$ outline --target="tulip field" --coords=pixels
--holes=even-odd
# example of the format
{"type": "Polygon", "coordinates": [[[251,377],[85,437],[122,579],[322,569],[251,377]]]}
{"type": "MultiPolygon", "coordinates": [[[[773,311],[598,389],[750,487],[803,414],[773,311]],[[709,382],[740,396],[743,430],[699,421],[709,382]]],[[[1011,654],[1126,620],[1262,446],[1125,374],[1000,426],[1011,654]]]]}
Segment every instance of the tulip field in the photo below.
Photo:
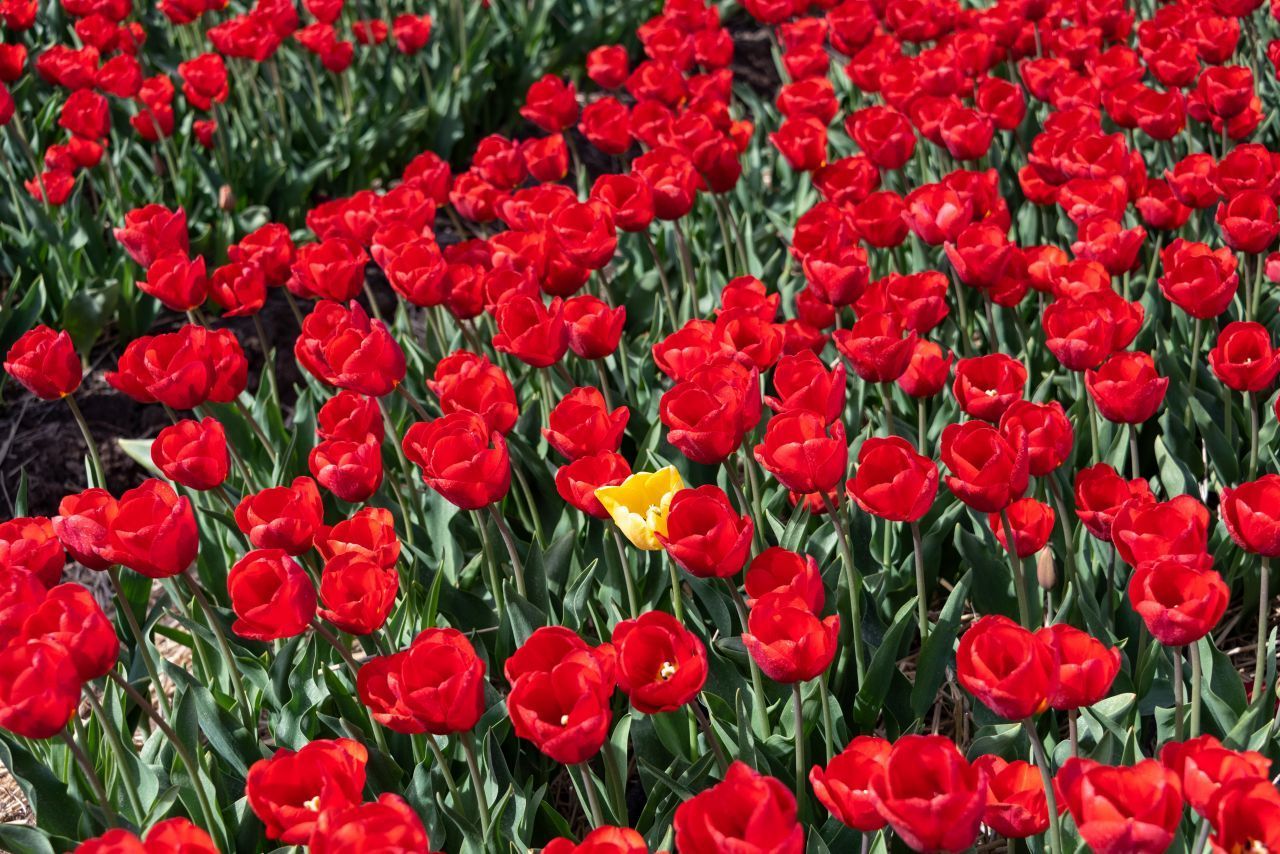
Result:
{"type": "Polygon", "coordinates": [[[1280,577],[1280,29],[1280,0],[156,0],[0,0],[0,851],[18,854],[197,854],[282,851],[472,854],[817,854],[935,852],[1258,854],[1280,851],[1280,577]]]}

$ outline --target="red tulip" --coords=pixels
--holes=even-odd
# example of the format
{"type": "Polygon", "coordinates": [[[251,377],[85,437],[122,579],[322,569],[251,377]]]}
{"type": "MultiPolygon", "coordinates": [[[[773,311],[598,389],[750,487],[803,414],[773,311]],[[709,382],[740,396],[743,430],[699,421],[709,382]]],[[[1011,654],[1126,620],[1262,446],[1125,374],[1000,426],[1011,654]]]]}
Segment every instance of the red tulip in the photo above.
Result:
{"type": "Polygon", "coordinates": [[[588,295],[580,295],[567,300],[563,303],[564,317],[568,329],[569,347],[579,358],[591,360],[603,359],[617,350],[626,319],[625,305],[612,308],[598,298],[588,295]]]}
{"type": "Polygon", "coordinates": [[[1215,833],[1211,840],[1215,854],[1258,849],[1275,850],[1280,847],[1280,794],[1270,781],[1240,780],[1225,786],[1216,801],[1212,822],[1215,833]]]}
{"type": "Polygon", "coordinates": [[[1074,495],[1077,514],[1085,528],[1095,537],[1109,543],[1112,539],[1113,522],[1117,513],[1126,502],[1133,501],[1140,505],[1156,503],[1146,480],[1141,478],[1126,481],[1107,463],[1098,463],[1078,472],[1075,480],[1074,495]]]}
{"type": "Polygon", "coordinates": [[[114,229],[114,236],[133,260],[144,268],[150,267],[154,261],[171,254],[189,254],[189,244],[186,215],[184,209],[180,207],[172,211],[159,204],[150,204],[125,213],[123,226],[114,229]]]}
{"type": "Polygon", "coordinates": [[[1011,405],[1000,419],[1001,432],[1010,432],[1015,426],[1026,434],[1029,459],[1029,470],[1031,475],[1041,477],[1048,475],[1063,464],[1071,453],[1074,437],[1074,430],[1060,403],[1053,401],[1044,404],[1021,400],[1011,405]]]}
{"type": "Polygon", "coordinates": [[[394,851],[431,853],[428,836],[417,814],[402,797],[391,793],[382,793],[376,801],[326,810],[320,814],[308,843],[308,850],[314,854],[344,854],[360,851],[394,851]]]}
{"type": "Polygon", "coordinates": [[[421,468],[425,483],[447,500],[465,510],[475,510],[489,505],[504,497],[510,488],[511,470],[506,442],[500,433],[490,432],[482,417],[468,412],[458,411],[429,422],[414,423],[406,433],[402,443],[406,457],[421,468]]]}
{"type": "Polygon", "coordinates": [[[70,654],[79,679],[85,683],[102,677],[116,665],[120,646],[114,627],[88,589],[77,583],[66,583],[53,587],[23,621],[19,636],[14,642],[46,640],[61,644],[70,654]]]}
{"type": "Polygon", "coordinates": [[[190,502],[187,498],[178,496],[165,482],[149,478],[139,486],[124,493],[118,501],[113,515],[109,515],[106,540],[95,552],[108,563],[119,563],[149,578],[162,578],[174,576],[186,570],[194,560],[199,547],[198,531],[190,502]]]}
{"type": "Polygon", "coordinates": [[[754,526],[751,517],[737,514],[724,491],[713,484],[695,488],[678,490],[672,499],[666,517],[666,533],[657,532],[656,536],[673,561],[691,574],[703,578],[727,578],[736,575],[746,562],[751,548],[754,526]]]}
{"type": "MultiPolygon", "coordinates": [[[[1026,558],[1045,548],[1052,534],[1055,521],[1055,512],[1051,506],[1032,498],[1022,498],[1010,504],[1003,512],[1007,513],[1014,540],[1014,550],[1019,558],[1026,558]]],[[[1001,513],[993,512],[988,515],[988,524],[1002,548],[1007,551],[1009,547],[1007,541],[1001,513]]]]}
{"type": "Polygon", "coordinates": [[[916,334],[906,330],[901,320],[894,315],[885,313],[863,315],[849,330],[837,329],[833,336],[837,348],[850,362],[854,370],[865,382],[880,383],[894,382],[905,373],[915,348],[916,334]]]}
{"type": "Polygon", "coordinates": [[[394,567],[385,567],[362,555],[349,552],[325,562],[318,591],[322,606],[317,614],[348,634],[366,635],[382,627],[394,605],[399,586],[399,574],[394,567]]]}
{"type": "Polygon", "coordinates": [[[444,415],[459,411],[472,412],[482,417],[490,430],[505,435],[513,428],[519,414],[518,402],[511,381],[500,367],[495,366],[487,357],[460,350],[447,356],[437,364],[433,379],[426,384],[437,397],[444,415]]]}
{"type": "Polygon", "coordinates": [[[25,333],[9,348],[4,361],[4,370],[33,394],[42,399],[55,400],[69,395],[78,388],[82,379],[81,363],[69,334],[65,331],[56,333],[47,326],[39,325],[25,333]]]}
{"type": "MultiPolygon", "coordinates": [[[[598,752],[607,737],[611,720],[610,701],[614,686],[612,656],[585,647],[575,648],[566,644],[553,660],[541,662],[546,669],[524,669],[529,657],[546,655],[543,649],[521,658],[519,652],[506,662],[507,677],[514,682],[506,702],[516,736],[531,741],[539,750],[555,761],[564,764],[575,764],[586,761],[598,752]]],[[[538,631],[524,644],[543,646],[538,631]]]]}
{"type": "Polygon", "coordinates": [[[1203,735],[1184,742],[1168,742],[1162,746],[1159,755],[1160,762],[1177,776],[1181,783],[1183,795],[1192,808],[1209,820],[1213,821],[1217,797],[1222,788],[1238,781],[1267,781],[1270,776],[1271,761],[1260,753],[1227,749],[1213,735],[1203,735]]]}
{"type": "Polygon", "coordinates": [[[232,608],[238,618],[231,629],[241,637],[262,641],[293,637],[304,631],[316,614],[316,592],[310,577],[284,550],[276,548],[253,550],[239,560],[228,573],[227,586],[232,608]]]}
{"type": "Polygon", "coordinates": [[[978,512],[994,513],[1004,510],[1026,490],[1029,477],[1029,457],[1024,434],[1017,428],[1004,435],[993,427],[978,421],[970,421],[963,424],[952,424],[943,429],[940,458],[952,473],[946,477],[947,486],[958,498],[978,512]]]}
{"type": "Polygon", "coordinates": [[[871,782],[884,776],[884,767],[892,746],[887,740],[873,736],[857,736],[843,750],[829,761],[825,769],[816,765],[810,770],[809,779],[816,796],[834,817],[847,826],[865,833],[872,833],[886,826],[887,822],[877,810],[871,782]]]}
{"type": "Polygon", "coordinates": [[[996,353],[992,355],[962,359],[956,364],[955,377],[952,390],[960,407],[968,415],[993,423],[999,422],[1004,413],[1016,402],[1022,399],[1028,371],[1018,360],[1001,353],[996,353]]]}
{"type": "Polygon", "coordinates": [[[825,599],[825,593],[819,568],[814,558],[778,547],[769,547],[753,558],[745,573],[744,582],[748,606],[754,606],[755,602],[771,593],[782,591],[798,597],[808,609],[816,613],[821,610],[825,599]]]}
{"type": "Polygon", "coordinates": [[[936,343],[918,339],[907,369],[897,380],[898,386],[910,396],[920,399],[931,397],[939,393],[945,384],[954,360],[954,354],[946,353],[936,343]]]}
{"type": "Polygon", "coordinates": [[[1112,537],[1119,555],[1126,563],[1136,567],[1153,560],[1169,557],[1197,566],[1207,554],[1209,511],[1201,502],[1189,495],[1182,495],[1165,502],[1127,502],[1119,508],[1112,524],[1112,537]]]}
{"type": "Polygon", "coordinates": [[[184,420],[162,430],[151,445],[151,457],[158,469],[170,480],[196,490],[209,490],[221,485],[227,477],[230,461],[224,430],[220,422],[213,418],[207,417],[200,421],[184,420]]]}
{"type": "Polygon", "coordinates": [[[999,834],[1009,839],[1026,838],[1044,833],[1049,827],[1049,818],[1044,787],[1038,770],[1031,764],[1021,760],[1007,762],[999,756],[990,754],[977,757],[972,766],[986,773],[988,780],[987,804],[983,814],[983,823],[999,834]]]}
{"type": "Polygon", "coordinates": [[[485,710],[485,664],[466,637],[453,628],[429,628],[420,633],[406,650],[391,655],[371,658],[361,668],[357,676],[357,693],[378,723],[398,732],[448,735],[472,730],[485,710]]]}
{"type": "Polygon", "coordinates": [[[1280,475],[1266,474],[1256,480],[1242,484],[1234,489],[1223,488],[1220,495],[1220,514],[1228,532],[1237,545],[1249,552],[1267,557],[1280,557],[1280,513],[1275,502],[1280,494],[1280,475]]]}
{"type": "Polygon", "coordinates": [[[1226,325],[1219,334],[1215,347],[1210,350],[1208,357],[1209,367],[1223,384],[1235,391],[1249,393],[1258,393],[1268,388],[1280,372],[1280,351],[1272,347],[1270,334],[1261,323],[1236,321],[1226,325]]]}
{"type": "Polygon", "coordinates": [[[1036,631],[1037,638],[1054,653],[1057,661],[1057,686],[1050,698],[1050,707],[1060,710],[1070,710],[1092,706],[1106,697],[1120,669],[1121,655],[1119,650],[1067,624],[1058,623],[1036,631]]]}
{"type": "Polygon", "coordinates": [[[1112,422],[1132,424],[1139,424],[1151,418],[1163,403],[1169,379],[1158,375],[1152,358],[1148,353],[1127,351],[1114,354],[1099,367],[1085,372],[1087,390],[1102,416],[1112,422]]]}
{"type": "Polygon", "coordinates": [[[245,784],[245,793],[250,807],[264,825],[267,837],[288,845],[304,845],[311,837],[320,816],[331,810],[342,810],[361,803],[366,776],[367,750],[359,743],[345,738],[312,741],[297,751],[279,749],[270,758],[257,761],[250,767],[245,784]]]}
{"type": "Polygon", "coordinates": [[[365,557],[386,568],[394,567],[400,555],[400,544],[395,532],[393,516],[386,508],[366,507],[358,511],[350,518],[331,527],[321,526],[314,537],[314,545],[326,562],[342,554],[353,553],[365,557]]]}
{"type": "Polygon", "coordinates": [[[776,681],[786,684],[807,681],[820,675],[830,665],[836,651],[840,620],[837,615],[821,618],[808,609],[807,603],[789,591],[783,590],[768,594],[756,601],[750,612],[747,629],[742,636],[743,643],[764,674],[776,681]]]}
{"type": "Polygon", "coordinates": [[[1167,646],[1181,646],[1198,641],[1216,626],[1225,612],[1229,598],[1229,588],[1218,573],[1211,568],[1194,566],[1176,558],[1159,558],[1139,564],[1130,579],[1129,598],[1134,609],[1143,620],[1149,632],[1161,643],[1167,646]]]}
{"type": "Polygon", "coordinates": [[[625,458],[615,452],[603,451],[596,454],[580,458],[560,467],[556,472],[555,481],[557,492],[565,501],[582,512],[599,519],[608,519],[609,515],[594,494],[598,488],[622,483],[631,473],[631,469],[625,458]]]}
{"type": "Polygon", "coordinates": [[[986,616],[974,623],[961,637],[956,660],[958,680],[963,687],[999,716],[1011,720],[1022,720],[1045,710],[1058,686],[1058,674],[1053,649],[1031,632],[1002,616],[986,616]]]}
{"type": "Polygon", "coordinates": [[[976,840],[987,802],[988,777],[982,769],[969,764],[951,741],[941,736],[906,735],[894,743],[886,759],[884,775],[873,777],[870,784],[877,810],[904,842],[916,851],[960,852],[968,848],[976,840]]]}
{"type": "Polygon", "coordinates": [[[778,415],[769,421],[762,442],[755,447],[755,458],[786,488],[799,493],[831,492],[844,477],[848,462],[848,451],[843,423],[837,421],[828,427],[822,417],[806,411],[798,411],[778,415]]]}
{"type": "Polygon", "coordinates": [[[1176,776],[1153,760],[1145,760],[1131,767],[1109,767],[1092,761],[1072,758],[1061,767],[1054,782],[1059,801],[1070,812],[1084,841],[1098,854],[1119,854],[1137,851],[1163,851],[1171,844],[1182,816],[1183,804],[1176,776]]]}
{"type": "Polygon", "coordinates": [[[542,430],[542,434],[552,448],[570,461],[604,451],[618,451],[630,413],[624,405],[610,412],[606,407],[604,397],[595,387],[580,387],[571,390],[550,412],[548,426],[542,430]]]}
{"type": "Polygon", "coordinates": [[[649,611],[634,619],[619,622],[613,630],[612,642],[616,650],[616,675],[618,687],[627,694],[633,707],[642,713],[650,715],[673,711],[694,700],[707,679],[707,661],[705,647],[699,639],[668,613],[657,611],[649,611]]]}
{"type": "Polygon", "coordinates": [[[648,854],[648,848],[640,834],[629,828],[606,826],[601,826],[586,834],[580,843],[576,844],[569,838],[559,837],[553,840],[541,849],[541,854],[648,854]]]}
{"type": "Polygon", "coordinates": [[[795,795],[776,778],[762,775],[738,760],[730,766],[723,781],[685,801],[675,809],[675,845],[682,854],[720,854],[727,849],[744,854],[801,854],[804,849],[804,831],[798,820],[795,795]]]}
{"type": "Polygon", "coordinates": [[[383,473],[380,441],[370,434],[361,441],[337,440],[324,440],[314,447],[308,457],[308,467],[317,482],[343,501],[356,503],[365,501],[375,493],[382,483],[383,473]]]}
{"type": "Polygon", "coordinates": [[[53,737],[68,725],[79,704],[81,681],[71,654],[59,643],[48,640],[32,640],[24,643],[10,643],[0,650],[0,727],[25,738],[41,739],[53,737]]]}
{"type": "Polygon", "coordinates": [[[302,476],[294,479],[290,486],[273,487],[243,497],[235,509],[236,524],[248,537],[253,546],[260,549],[280,549],[291,555],[299,555],[311,548],[316,531],[323,523],[323,506],[315,482],[309,477],[302,476]]]}
{"type": "Polygon", "coordinates": [[[63,547],[55,533],[54,525],[46,517],[20,517],[0,524],[0,568],[28,572],[38,579],[45,588],[52,588],[60,579],[65,562],[63,547]]]}
{"type": "Polygon", "coordinates": [[[305,319],[294,349],[298,361],[307,371],[326,384],[376,397],[380,397],[394,390],[405,377],[405,354],[381,321],[371,320],[354,300],[347,309],[337,302],[321,301],[305,319]]]}
{"type": "Polygon", "coordinates": [[[872,437],[865,440],[860,448],[854,477],[848,480],[846,488],[851,498],[865,511],[882,518],[899,522],[916,521],[929,511],[937,492],[939,478],[937,468],[932,460],[917,453],[910,443],[900,437],[892,436],[886,438],[872,437]]]}

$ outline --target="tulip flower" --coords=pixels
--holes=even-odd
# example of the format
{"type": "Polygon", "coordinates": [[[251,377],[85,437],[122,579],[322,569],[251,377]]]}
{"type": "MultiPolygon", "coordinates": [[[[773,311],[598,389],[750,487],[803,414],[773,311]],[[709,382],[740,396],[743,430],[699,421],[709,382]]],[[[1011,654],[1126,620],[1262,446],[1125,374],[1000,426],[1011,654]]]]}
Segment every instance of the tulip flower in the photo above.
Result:
{"type": "Polygon", "coordinates": [[[619,484],[599,487],[595,491],[595,497],[609,514],[624,536],[638,549],[653,551],[663,548],[659,535],[666,536],[669,510],[675,495],[685,487],[675,467],[669,466],[654,472],[638,472],[629,476],[619,484]]]}

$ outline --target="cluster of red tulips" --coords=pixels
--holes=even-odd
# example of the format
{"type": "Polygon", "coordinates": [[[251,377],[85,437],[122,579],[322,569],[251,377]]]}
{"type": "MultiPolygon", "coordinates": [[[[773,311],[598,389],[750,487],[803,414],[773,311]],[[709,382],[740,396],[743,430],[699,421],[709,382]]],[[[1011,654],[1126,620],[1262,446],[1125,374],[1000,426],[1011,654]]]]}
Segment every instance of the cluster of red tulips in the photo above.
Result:
{"type": "MultiPolygon", "coordinates": [[[[1271,287],[1280,280],[1279,156],[1271,148],[1280,11],[1242,0],[1128,6],[1121,0],[1004,0],[976,9],[948,0],[743,0],[737,21],[771,47],[772,102],[734,78],[742,47],[708,0],[669,0],[635,32],[643,58],[614,43],[589,51],[582,80],[546,75],[527,89],[518,133],[485,135],[462,169],[426,150],[393,183],[314,203],[301,223],[253,220],[214,254],[195,250],[185,210],[156,202],[122,212],[109,230],[140,276],[135,287],[168,311],[162,330],[113,346],[102,392],[163,409],[172,424],[123,448],[151,475],[117,497],[82,399],[85,361],[68,333],[38,324],[8,349],[5,373],[40,400],[65,401],[86,445],[86,483],[43,516],[27,514],[25,494],[0,534],[0,756],[29,796],[36,826],[0,825],[0,847],[17,851],[204,852],[307,846],[315,852],[544,850],[552,854],[959,850],[1002,844],[1055,854],[1280,850],[1280,721],[1270,559],[1280,554],[1280,462],[1266,402],[1280,371],[1271,287]],[[282,390],[274,341],[291,342],[299,382],[282,390]],[[293,314],[278,338],[265,309],[275,303],[293,314]]],[[[146,139],[175,133],[171,76],[142,77],[144,42],[129,5],[63,3],[82,46],[44,50],[37,71],[70,92],[58,113],[68,141],[49,147],[28,191],[56,206],[102,154],[116,97],[146,139]]],[[[418,53],[432,35],[428,14],[348,14],[342,2],[307,0],[305,27],[290,0],[262,0],[209,30],[216,53],[194,54],[176,69],[201,144],[212,146],[233,85],[222,56],[267,63],[290,35],[334,72],[351,66],[355,42],[418,53]]],[[[226,5],[162,0],[159,9],[178,28],[226,5]]],[[[0,81],[23,73],[23,46],[0,44],[0,81]]],[[[36,6],[0,0],[0,19],[18,31],[36,6]]]]}

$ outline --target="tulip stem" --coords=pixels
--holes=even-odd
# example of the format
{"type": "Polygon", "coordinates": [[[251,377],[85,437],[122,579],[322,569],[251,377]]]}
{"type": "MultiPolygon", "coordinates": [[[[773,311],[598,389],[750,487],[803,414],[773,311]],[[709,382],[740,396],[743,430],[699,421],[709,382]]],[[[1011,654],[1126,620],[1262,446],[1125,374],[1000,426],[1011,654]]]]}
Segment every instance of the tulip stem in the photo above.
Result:
{"type": "Polygon", "coordinates": [[[1029,738],[1037,766],[1039,770],[1045,794],[1047,810],[1050,820],[1050,833],[1051,843],[1049,847],[1050,854],[1064,854],[1065,850],[1062,841],[1060,819],[1053,787],[1052,775],[1045,749],[1032,719],[1028,718],[1023,720],[1023,727],[1029,738]]]}
{"type": "Polygon", "coordinates": [[[1188,645],[1188,653],[1191,665],[1191,698],[1190,721],[1190,738],[1194,739],[1200,734],[1201,724],[1202,684],[1202,663],[1197,641],[1188,645]]]}
{"type": "MultiPolygon", "coordinates": [[[[119,819],[106,792],[104,784],[95,769],[90,759],[76,742],[68,727],[60,731],[62,740],[80,766],[102,809],[109,826],[114,827],[119,826],[119,819]]],[[[73,720],[78,724],[78,719],[73,716],[73,720]]]]}
{"type": "Polygon", "coordinates": [[[130,756],[124,745],[119,729],[108,717],[88,684],[82,685],[82,692],[102,728],[109,746],[115,757],[123,787],[131,809],[138,823],[145,820],[146,812],[143,808],[137,790],[135,777],[130,771],[130,756]]]}
{"type": "Polygon", "coordinates": [[[1138,438],[1138,425],[1134,424],[1128,425],[1130,458],[1132,473],[1132,477],[1136,479],[1141,478],[1140,465],[1140,458],[1138,438]]]}
{"type": "Polygon", "coordinates": [[[1069,709],[1067,713],[1068,715],[1068,730],[1072,756],[1078,758],[1079,754],[1078,719],[1078,709],[1069,709]]]}
{"type": "Polygon", "coordinates": [[[604,825],[603,812],[595,789],[593,776],[589,766],[589,762],[585,761],[577,765],[581,778],[581,784],[586,796],[587,804],[593,828],[598,828],[604,825]]]}
{"type": "Polygon", "coordinates": [[[819,678],[820,697],[824,731],[824,742],[826,762],[830,762],[835,755],[834,742],[834,729],[830,707],[830,695],[827,681],[830,674],[829,667],[819,678]]]}
{"type": "Polygon", "coordinates": [[[613,525],[609,525],[615,545],[617,549],[627,598],[630,617],[633,619],[639,616],[639,604],[638,597],[628,558],[628,553],[618,528],[613,525]]]}
{"type": "Polygon", "coordinates": [[[311,624],[315,632],[332,646],[339,654],[350,671],[354,680],[360,668],[345,644],[318,619],[314,619],[311,624]]]}
{"type": "Polygon", "coordinates": [[[822,497],[827,510],[833,521],[841,553],[842,561],[850,596],[850,617],[855,659],[856,674],[859,686],[863,684],[865,672],[865,655],[861,633],[861,578],[855,567],[851,549],[844,530],[844,518],[839,506],[824,492],[822,497]]]}
{"type": "Polygon", "coordinates": [[[277,452],[260,425],[248,408],[238,397],[233,404],[247,423],[264,448],[273,464],[277,463],[277,452]]]}
{"type": "MultiPolygon", "coordinates": [[[[748,655],[754,700],[752,704],[755,727],[765,740],[772,734],[766,703],[762,674],[754,657],[748,655]]],[[[727,578],[724,580],[729,590],[740,621],[742,633],[748,632],[748,615],[746,605],[734,581],[727,578]]]]}
{"type": "Polygon", "coordinates": [[[913,520],[909,523],[913,542],[913,547],[917,592],[917,606],[920,636],[922,644],[929,638],[930,624],[928,613],[928,602],[922,538],[918,520],[913,520]]]}
{"type": "Polygon", "coordinates": [[[455,809],[461,810],[463,807],[456,781],[440,748],[433,735],[427,733],[420,737],[427,745],[437,766],[440,770],[450,794],[455,809]]]}
{"type": "Polygon", "coordinates": [[[1185,700],[1184,693],[1182,649],[1176,646],[1170,648],[1173,666],[1173,686],[1175,710],[1174,725],[1174,739],[1181,742],[1184,737],[1184,704],[1185,700]]]}
{"type": "Polygon", "coordinates": [[[742,512],[746,513],[750,508],[754,518],[752,524],[753,530],[752,543],[753,555],[758,553],[764,549],[764,542],[761,527],[763,520],[748,501],[741,474],[737,470],[732,460],[726,460],[725,470],[742,512]]]}
{"type": "Polygon", "coordinates": [[[408,403],[421,420],[431,420],[431,416],[421,404],[404,388],[402,384],[396,385],[396,392],[408,403]]]}
{"type": "Polygon", "coordinates": [[[1191,404],[1195,401],[1195,397],[1199,372],[1197,361],[1200,353],[1203,336],[1203,320],[1195,318],[1193,328],[1192,348],[1190,356],[1190,371],[1188,391],[1188,406],[1184,414],[1183,426],[1185,430],[1190,430],[1192,426],[1193,408],[1191,404]]]}
{"type": "Polygon", "coordinates": [[[94,476],[97,483],[92,485],[104,488],[106,487],[105,471],[96,442],[80,409],[73,396],[69,395],[64,398],[78,426],[87,445],[91,460],[94,476]]]}
{"type": "Polygon", "coordinates": [[[670,317],[671,329],[676,329],[680,327],[679,315],[675,307],[674,301],[669,280],[665,271],[664,265],[651,236],[647,230],[643,234],[650,253],[654,261],[655,269],[659,278],[665,306],[670,317]]]}
{"type": "Polygon", "coordinates": [[[161,683],[158,667],[153,657],[153,651],[125,595],[120,579],[118,566],[111,566],[107,573],[116,596],[118,612],[122,612],[133,636],[139,646],[144,665],[149,677],[159,699],[161,708],[166,718],[172,710],[161,683]]]}
{"type": "Polygon", "coordinates": [[[1269,556],[1262,556],[1261,561],[1261,568],[1259,578],[1259,603],[1257,645],[1251,699],[1256,701],[1263,687],[1266,659],[1266,646],[1268,634],[1267,627],[1269,613],[1270,597],[1269,589],[1270,561],[1269,556]]]}
{"type": "Polygon", "coordinates": [[[1209,834],[1212,828],[1211,822],[1207,819],[1202,819],[1201,826],[1197,834],[1196,839],[1190,850],[1192,854],[1202,854],[1207,846],[1209,834]]]}
{"type": "MultiPolygon", "coordinates": [[[[1064,591],[1075,575],[1074,566],[1076,557],[1074,544],[1073,523],[1074,516],[1068,514],[1062,491],[1057,479],[1056,472],[1050,472],[1045,478],[1049,487],[1049,491],[1055,505],[1058,519],[1062,529],[1066,554],[1063,562],[1065,571],[1063,581],[1064,591]]],[[[1110,598],[1110,589],[1107,596],[1110,598]]]]}
{"type": "Polygon", "coordinates": [[[220,652],[229,671],[229,679],[237,701],[242,707],[242,719],[251,734],[256,732],[256,720],[241,678],[240,672],[224,631],[213,607],[201,589],[198,581],[188,572],[184,572],[182,576],[193,596],[199,608],[203,611],[207,621],[215,636],[220,652]]]}
{"type": "Polygon", "coordinates": [[[506,610],[505,593],[502,588],[496,559],[485,519],[478,511],[473,511],[475,524],[481,538],[481,547],[486,573],[486,582],[489,587],[498,611],[500,624],[505,620],[506,610]]]}
{"type": "Polygon", "coordinates": [[[1009,518],[1007,508],[1000,510],[1001,521],[1006,543],[1006,550],[1012,571],[1019,612],[1020,622],[1026,629],[1035,630],[1031,618],[1024,573],[1021,560],[1017,554],[1012,526],[1009,518]]]}
{"type": "Polygon", "coordinates": [[[405,478],[403,489],[397,479],[392,476],[392,488],[401,512],[406,539],[409,546],[414,546],[413,527],[408,507],[409,503],[405,493],[412,495],[413,483],[413,471],[403,451],[389,420],[386,420],[386,414],[384,409],[384,419],[387,427],[391,432],[393,446],[405,478]]]}
{"type": "Polygon", "coordinates": [[[711,749],[716,759],[717,765],[722,775],[728,771],[729,762],[720,743],[715,734],[708,717],[699,702],[699,698],[695,697],[689,702],[689,706],[711,749]]]}
{"type": "MultiPolygon", "coordinates": [[[[523,565],[520,559],[513,535],[502,516],[493,505],[489,504],[487,509],[493,519],[511,559],[517,592],[522,598],[527,595],[526,590],[523,565]]],[[[533,513],[537,512],[536,505],[530,509],[533,513]]]]}
{"type": "Polygon", "coordinates": [[[1253,480],[1256,476],[1259,454],[1259,416],[1256,395],[1246,392],[1244,396],[1246,406],[1249,411],[1250,419],[1251,436],[1250,453],[1248,467],[1248,480],[1253,480]]]}
{"type": "Polygon", "coordinates": [[[488,840],[491,820],[489,806],[485,797],[483,781],[476,753],[475,736],[473,731],[469,730],[461,734],[461,739],[474,792],[481,825],[481,833],[482,839],[488,840]]]}
{"type": "Polygon", "coordinates": [[[925,398],[917,398],[917,447],[920,454],[926,456],[930,456],[926,450],[927,428],[927,418],[925,398]]]}
{"type": "Polygon", "coordinates": [[[678,622],[684,623],[685,617],[680,580],[674,560],[666,559],[670,584],[673,614],[678,622]]]}
{"type": "Polygon", "coordinates": [[[805,754],[802,683],[795,681],[792,686],[794,725],[795,765],[795,790],[798,814],[803,814],[805,801],[805,754]]]}
{"type": "MultiPolygon", "coordinates": [[[[146,698],[130,683],[113,669],[107,672],[107,676],[121,688],[124,693],[146,716],[152,720],[173,746],[191,778],[198,802],[208,828],[215,827],[215,813],[207,798],[207,794],[199,778],[204,769],[196,756],[146,698]]],[[[157,693],[163,695],[157,682],[157,693]]]]}

